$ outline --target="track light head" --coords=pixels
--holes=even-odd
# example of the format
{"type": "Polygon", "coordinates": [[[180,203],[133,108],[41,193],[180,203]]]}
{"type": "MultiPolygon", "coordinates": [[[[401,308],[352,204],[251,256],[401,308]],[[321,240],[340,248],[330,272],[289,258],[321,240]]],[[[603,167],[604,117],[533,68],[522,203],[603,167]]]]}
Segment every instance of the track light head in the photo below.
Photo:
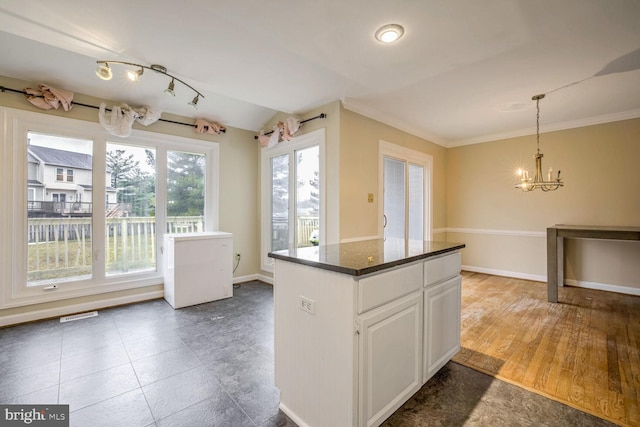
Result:
{"type": "Polygon", "coordinates": [[[96,74],[100,79],[105,80],[109,80],[112,78],[113,74],[111,68],[110,70],[109,64],[105,62],[98,66],[96,70],[96,74]]]}
{"type": "Polygon", "coordinates": [[[138,78],[144,73],[144,69],[143,67],[139,67],[141,68],[137,71],[133,70],[128,70],[127,73],[127,77],[129,80],[134,82],[138,80],[138,78]]]}
{"type": "Polygon", "coordinates": [[[199,99],[199,94],[195,96],[192,101],[187,104],[191,106],[191,107],[197,110],[198,106],[197,106],[199,99]]]}
{"type": "Polygon", "coordinates": [[[168,88],[164,90],[164,93],[171,96],[175,96],[174,88],[175,86],[175,82],[173,77],[171,81],[169,84],[168,88]]]}

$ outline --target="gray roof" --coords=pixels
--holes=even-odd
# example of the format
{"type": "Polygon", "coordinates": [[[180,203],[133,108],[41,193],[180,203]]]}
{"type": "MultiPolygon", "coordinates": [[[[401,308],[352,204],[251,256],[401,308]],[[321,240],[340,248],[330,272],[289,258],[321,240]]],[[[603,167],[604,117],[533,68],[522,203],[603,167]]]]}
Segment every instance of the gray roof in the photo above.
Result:
{"type": "Polygon", "coordinates": [[[48,165],[71,167],[81,169],[92,170],[92,155],[61,150],[39,146],[30,145],[27,150],[48,165]]]}
{"type": "Polygon", "coordinates": [[[31,152],[28,152],[27,155],[27,162],[30,163],[39,163],[39,161],[35,158],[31,152]]]}

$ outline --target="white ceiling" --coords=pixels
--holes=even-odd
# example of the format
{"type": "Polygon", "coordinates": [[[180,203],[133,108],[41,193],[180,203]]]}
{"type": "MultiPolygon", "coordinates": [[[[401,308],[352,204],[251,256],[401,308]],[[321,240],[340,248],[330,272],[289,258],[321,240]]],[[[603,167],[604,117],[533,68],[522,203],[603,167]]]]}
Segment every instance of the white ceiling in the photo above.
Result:
{"type": "Polygon", "coordinates": [[[535,94],[548,93],[541,103],[541,131],[640,117],[640,1],[636,0],[281,0],[274,2],[259,0],[227,1],[33,0],[0,3],[0,74],[134,105],[151,105],[169,113],[218,121],[224,125],[257,131],[278,111],[296,115],[339,99],[345,107],[448,147],[535,132],[535,94]],[[177,83],[175,99],[162,94],[169,82],[168,77],[147,71],[134,86],[121,76],[126,68],[113,65],[114,79],[105,82],[95,76],[96,60],[122,60],[146,65],[160,64],[204,94],[196,112],[186,105],[195,94],[177,83]],[[407,32],[395,45],[383,45],[372,37],[377,28],[388,23],[400,23],[407,32]],[[611,62],[623,57],[602,75],[593,77],[611,62]]]}

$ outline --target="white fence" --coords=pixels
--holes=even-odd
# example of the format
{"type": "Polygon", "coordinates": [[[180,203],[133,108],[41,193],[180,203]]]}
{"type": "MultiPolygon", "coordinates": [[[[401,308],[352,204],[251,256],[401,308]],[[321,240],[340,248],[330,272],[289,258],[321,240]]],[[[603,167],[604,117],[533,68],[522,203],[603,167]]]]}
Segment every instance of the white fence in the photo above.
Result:
{"type": "MultiPolygon", "coordinates": [[[[27,238],[29,243],[28,258],[28,282],[91,275],[92,253],[92,219],[88,217],[76,218],[28,218],[27,238]]],[[[155,269],[156,259],[156,226],[155,217],[107,217],[105,226],[105,253],[107,274],[113,274],[155,269]]],[[[202,216],[167,217],[166,233],[187,233],[204,231],[204,220],[202,216]]],[[[311,233],[319,227],[319,219],[315,217],[304,217],[297,220],[297,235],[298,247],[309,246],[311,233]]],[[[282,224],[286,228],[286,221],[282,224]]]]}
{"type": "MultiPolygon", "coordinates": [[[[89,216],[77,218],[28,218],[27,240],[29,244],[28,255],[28,281],[33,281],[54,279],[87,275],[91,273],[92,253],[92,220],[89,216]]],[[[118,273],[155,268],[156,250],[156,223],[154,217],[106,217],[105,240],[106,267],[107,273],[118,273]]],[[[199,215],[189,217],[167,217],[167,233],[204,232],[204,219],[199,215]]]]}

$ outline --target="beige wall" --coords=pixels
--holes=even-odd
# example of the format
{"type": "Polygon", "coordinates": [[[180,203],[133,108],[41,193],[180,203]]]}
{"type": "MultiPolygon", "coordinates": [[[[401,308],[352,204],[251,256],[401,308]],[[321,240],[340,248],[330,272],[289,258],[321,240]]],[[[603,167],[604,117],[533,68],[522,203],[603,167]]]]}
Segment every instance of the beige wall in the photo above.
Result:
{"type": "MultiPolygon", "coordinates": [[[[340,194],[340,239],[350,239],[378,235],[378,208],[383,196],[378,193],[378,183],[381,173],[379,169],[378,146],[381,140],[433,156],[433,193],[432,200],[433,228],[437,229],[446,227],[446,159],[447,153],[445,148],[382,123],[345,109],[341,109],[340,136],[340,169],[341,177],[339,190],[340,194]],[[374,194],[374,203],[369,203],[367,197],[369,192],[374,194]]],[[[434,239],[443,237],[435,234],[434,239]]]]}
{"type": "MultiPolygon", "coordinates": [[[[544,193],[538,190],[527,194],[513,188],[518,179],[513,172],[525,164],[532,174],[534,164],[533,155],[536,148],[535,135],[448,149],[447,154],[447,215],[448,239],[467,243],[467,248],[463,252],[463,265],[501,273],[513,273],[546,280],[546,245],[544,235],[547,225],[562,224],[640,226],[640,142],[640,119],[636,119],[540,134],[544,173],[550,167],[561,169],[566,186],[554,192],[544,193]]],[[[566,276],[570,279],[588,283],[640,288],[640,244],[633,242],[570,240],[567,246],[566,276]]]]}
{"type": "MultiPolygon", "coordinates": [[[[220,143],[220,190],[219,229],[233,233],[234,237],[234,251],[241,253],[241,262],[233,277],[252,276],[259,271],[259,248],[257,242],[259,231],[257,218],[258,204],[257,200],[259,175],[256,166],[259,162],[259,147],[253,137],[255,133],[235,128],[228,128],[226,133],[221,135],[199,134],[191,127],[162,122],[157,122],[147,127],[135,123],[134,128],[160,133],[216,142],[220,143]]],[[[35,107],[26,101],[23,95],[9,92],[0,93],[0,106],[26,110],[83,120],[98,122],[98,113],[96,109],[76,106],[69,112],[58,110],[43,110],[35,107]]],[[[32,311],[83,303],[90,303],[111,298],[116,298],[162,290],[162,285],[124,291],[10,309],[0,310],[0,317],[32,311]]],[[[34,87],[37,83],[27,82],[0,76],[0,86],[21,90],[25,87],[34,87]]],[[[104,100],[81,94],[75,94],[74,101],[98,106],[103,100],[109,107],[114,101],[104,100]]],[[[188,123],[194,120],[163,113],[162,118],[188,123]]],[[[9,283],[2,283],[7,292],[9,283]]],[[[8,144],[12,141],[0,141],[1,144],[8,144]]],[[[8,236],[0,236],[1,240],[8,236]]]]}

